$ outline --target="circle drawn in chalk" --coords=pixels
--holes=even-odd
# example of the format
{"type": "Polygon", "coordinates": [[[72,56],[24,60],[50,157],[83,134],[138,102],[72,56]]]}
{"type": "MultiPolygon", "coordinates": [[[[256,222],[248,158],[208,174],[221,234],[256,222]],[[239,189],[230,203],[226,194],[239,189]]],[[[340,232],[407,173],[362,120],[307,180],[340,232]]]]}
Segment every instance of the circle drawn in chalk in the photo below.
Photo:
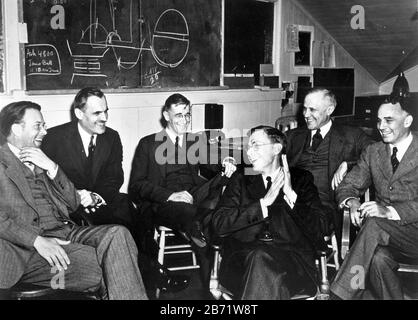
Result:
{"type": "Polygon", "coordinates": [[[189,46],[189,31],[187,21],[182,13],[175,9],[168,9],[161,14],[156,23],[154,29],[154,33],[152,37],[151,51],[154,58],[161,66],[174,68],[181,64],[188,52],[189,46]]]}

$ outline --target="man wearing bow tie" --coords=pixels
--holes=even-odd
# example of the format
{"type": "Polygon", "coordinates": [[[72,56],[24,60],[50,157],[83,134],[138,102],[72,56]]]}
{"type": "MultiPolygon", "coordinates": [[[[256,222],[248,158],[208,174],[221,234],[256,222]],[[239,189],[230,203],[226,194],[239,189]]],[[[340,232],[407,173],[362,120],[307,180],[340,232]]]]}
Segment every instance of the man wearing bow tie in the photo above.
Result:
{"type": "Polygon", "coordinates": [[[336,124],[331,120],[331,116],[337,106],[336,97],[330,90],[323,88],[314,88],[309,91],[304,100],[303,111],[306,127],[297,128],[286,132],[288,141],[287,154],[290,167],[298,167],[310,171],[314,178],[314,182],[318,190],[321,201],[328,211],[338,242],[340,242],[342,226],[342,216],[338,209],[335,199],[335,190],[346,174],[355,164],[362,150],[373,141],[359,128],[336,124]]]}
{"type": "Polygon", "coordinates": [[[417,134],[410,129],[413,120],[410,103],[407,98],[391,97],[379,107],[377,126],[383,141],[370,145],[362,154],[356,166],[347,175],[336,191],[339,205],[350,207],[350,214],[352,223],[361,228],[331,287],[331,292],[343,299],[359,299],[371,295],[380,299],[403,299],[403,290],[396,271],[403,259],[418,259],[418,138],[417,134]],[[375,201],[370,201],[360,204],[359,198],[371,185],[375,190],[375,201]]]}

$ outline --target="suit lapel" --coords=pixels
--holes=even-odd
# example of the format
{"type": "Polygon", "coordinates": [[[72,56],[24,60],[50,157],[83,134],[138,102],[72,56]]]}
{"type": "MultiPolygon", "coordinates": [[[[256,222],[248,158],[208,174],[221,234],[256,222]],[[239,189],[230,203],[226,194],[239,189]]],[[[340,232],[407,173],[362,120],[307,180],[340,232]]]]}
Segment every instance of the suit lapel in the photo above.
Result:
{"type": "MultiPolygon", "coordinates": [[[[397,169],[393,175],[391,179],[391,182],[398,179],[412,170],[417,167],[417,161],[416,163],[417,158],[418,148],[418,137],[415,135],[413,135],[413,139],[411,143],[406,152],[402,158],[397,169]]],[[[389,151],[388,150],[388,154],[389,164],[390,162],[390,151],[389,151]]],[[[386,147],[390,149],[388,144],[386,147]]],[[[390,164],[390,166],[392,171],[392,168],[390,164]]]]}
{"type": "Polygon", "coordinates": [[[301,155],[305,149],[305,145],[309,143],[310,137],[310,130],[306,129],[303,129],[303,130],[295,132],[294,137],[292,141],[293,146],[289,149],[291,150],[295,150],[296,152],[293,156],[287,157],[293,160],[292,161],[289,165],[291,167],[296,166],[301,155]]]}
{"type": "Polygon", "coordinates": [[[14,183],[21,193],[23,197],[30,207],[38,213],[32,193],[29,184],[24,176],[23,171],[20,167],[19,160],[15,156],[10,150],[6,143],[0,149],[0,161],[4,162],[7,168],[5,171],[5,173],[10,179],[14,183]]]}
{"type": "Polygon", "coordinates": [[[266,192],[265,186],[261,174],[257,174],[259,175],[253,175],[247,176],[248,181],[247,188],[249,194],[252,199],[257,199],[257,200],[262,198],[265,196],[266,192]]]}
{"type": "Polygon", "coordinates": [[[104,132],[104,134],[97,135],[96,143],[96,147],[95,147],[93,159],[92,176],[92,184],[93,186],[95,182],[99,172],[104,160],[108,158],[109,154],[111,151],[111,147],[110,142],[107,138],[107,137],[104,132]]]}
{"type": "Polygon", "coordinates": [[[382,143],[378,150],[378,153],[380,161],[378,161],[377,165],[380,170],[382,175],[389,181],[392,179],[392,175],[393,170],[390,159],[390,148],[388,144],[386,144],[382,143]]]}
{"type": "Polygon", "coordinates": [[[329,153],[329,164],[328,175],[331,181],[333,174],[341,163],[343,159],[342,160],[343,153],[342,151],[344,147],[344,140],[343,136],[338,128],[335,124],[332,124],[330,131],[328,132],[330,140],[329,153]]]}
{"type": "Polygon", "coordinates": [[[165,144],[165,148],[164,146],[163,150],[159,150],[158,152],[164,151],[165,157],[167,157],[168,147],[168,145],[169,141],[167,141],[169,138],[164,128],[163,130],[156,134],[153,143],[151,150],[152,152],[151,156],[154,157],[154,161],[156,162],[161,174],[161,175],[164,180],[166,176],[167,166],[167,161],[163,164],[158,164],[158,163],[155,158],[157,153],[157,149],[159,147],[164,144],[165,144]]]}
{"type": "Polygon", "coordinates": [[[74,164],[77,168],[77,172],[85,172],[85,166],[86,156],[80,135],[77,128],[77,122],[73,122],[75,123],[70,127],[71,129],[67,131],[67,138],[62,142],[68,145],[64,150],[68,150],[68,158],[75,163],[74,164]]]}

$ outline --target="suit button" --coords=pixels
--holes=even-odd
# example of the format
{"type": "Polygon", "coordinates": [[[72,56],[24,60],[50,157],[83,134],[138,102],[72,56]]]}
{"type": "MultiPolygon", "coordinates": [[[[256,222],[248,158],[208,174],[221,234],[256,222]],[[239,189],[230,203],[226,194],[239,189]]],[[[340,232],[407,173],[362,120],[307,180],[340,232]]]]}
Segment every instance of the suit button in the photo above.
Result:
{"type": "Polygon", "coordinates": [[[392,185],[391,187],[390,185],[389,190],[392,191],[393,189],[392,185]]]}

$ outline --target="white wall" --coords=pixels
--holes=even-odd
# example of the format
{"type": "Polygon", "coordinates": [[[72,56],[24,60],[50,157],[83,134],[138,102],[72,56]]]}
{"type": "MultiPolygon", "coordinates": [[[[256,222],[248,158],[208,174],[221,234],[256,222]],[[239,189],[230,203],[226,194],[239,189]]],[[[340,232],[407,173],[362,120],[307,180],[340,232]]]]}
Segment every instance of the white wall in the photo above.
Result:
{"type": "MultiPolygon", "coordinates": [[[[186,96],[193,104],[192,131],[196,132],[204,129],[204,103],[218,103],[224,105],[224,131],[227,137],[241,136],[247,129],[260,124],[274,125],[275,120],[280,116],[281,90],[261,91],[254,89],[247,90],[220,90],[179,92],[186,96]]],[[[126,191],[133,155],[139,139],[154,132],[161,130],[159,121],[161,114],[161,108],[164,102],[171,92],[159,92],[157,93],[106,93],[109,109],[109,118],[108,125],[119,132],[123,146],[123,167],[125,175],[125,182],[121,191],[126,191]]],[[[7,104],[14,101],[23,100],[33,101],[41,105],[43,114],[48,127],[52,127],[69,121],[70,117],[69,109],[75,94],[57,95],[28,95],[21,92],[14,95],[0,96],[0,109],[7,104]]]]}
{"type": "MultiPolygon", "coordinates": [[[[204,129],[204,103],[216,103],[224,105],[224,131],[227,137],[241,136],[247,129],[260,124],[274,125],[281,112],[281,89],[276,89],[261,91],[257,89],[237,90],[208,90],[179,92],[186,96],[193,104],[192,131],[199,131],[204,129]]],[[[19,26],[18,21],[23,21],[19,9],[19,1],[13,0],[3,0],[5,57],[5,82],[6,92],[0,95],[0,108],[11,102],[21,100],[30,100],[40,104],[48,127],[64,123],[70,120],[69,108],[76,92],[71,90],[64,94],[58,94],[51,92],[35,95],[24,91],[24,71],[22,50],[23,45],[19,43],[19,26]]],[[[159,121],[161,114],[161,108],[168,96],[175,92],[149,92],[128,90],[117,93],[113,90],[105,91],[110,111],[108,125],[119,132],[123,146],[125,181],[121,191],[126,191],[133,155],[139,139],[154,132],[161,130],[159,121]]]]}

